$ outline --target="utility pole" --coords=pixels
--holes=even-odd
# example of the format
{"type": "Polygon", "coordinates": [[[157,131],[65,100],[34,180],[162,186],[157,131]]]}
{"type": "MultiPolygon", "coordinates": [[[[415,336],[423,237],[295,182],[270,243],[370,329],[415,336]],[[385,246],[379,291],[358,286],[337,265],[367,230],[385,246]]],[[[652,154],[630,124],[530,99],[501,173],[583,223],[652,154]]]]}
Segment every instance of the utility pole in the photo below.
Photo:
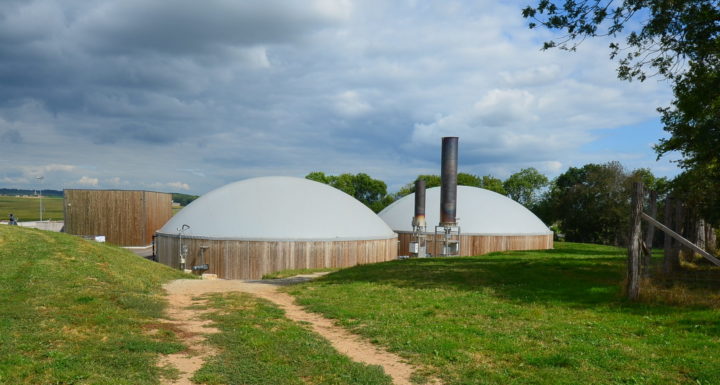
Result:
{"type": "Polygon", "coordinates": [[[40,222],[44,221],[43,220],[43,213],[42,194],[42,181],[44,178],[44,176],[39,176],[35,178],[39,181],[40,185],[39,194],[40,217],[40,222]]]}

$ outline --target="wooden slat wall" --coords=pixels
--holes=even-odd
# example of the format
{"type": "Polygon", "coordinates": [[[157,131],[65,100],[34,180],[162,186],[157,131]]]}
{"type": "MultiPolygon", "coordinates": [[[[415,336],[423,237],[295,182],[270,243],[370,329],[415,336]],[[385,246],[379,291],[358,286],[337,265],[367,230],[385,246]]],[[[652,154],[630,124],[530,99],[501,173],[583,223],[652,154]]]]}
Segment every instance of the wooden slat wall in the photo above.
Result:
{"type": "MultiPolygon", "coordinates": [[[[522,250],[530,250],[553,249],[553,234],[543,235],[518,236],[472,235],[460,235],[460,256],[468,256],[479,255],[499,251],[522,250]]],[[[409,255],[409,244],[412,239],[412,233],[400,232],[398,238],[398,255],[409,255]]],[[[434,255],[439,255],[441,245],[440,236],[437,236],[439,240],[436,245],[432,242],[435,234],[430,234],[427,238],[427,251],[434,255]]]]}
{"type": "MultiPolygon", "coordinates": [[[[293,242],[271,241],[213,240],[193,238],[183,238],[183,243],[188,245],[188,257],[186,263],[186,269],[206,262],[210,268],[206,273],[217,274],[219,278],[232,279],[259,279],[266,274],[289,269],[324,268],[329,267],[348,267],[360,264],[373,263],[397,259],[397,238],[382,240],[352,241],[331,241],[293,242]],[[200,261],[200,246],[209,246],[204,255],[204,261],[200,261]]],[[[179,250],[179,237],[159,235],[156,238],[156,249],[159,262],[175,268],[180,267],[179,250]]]]}
{"type": "Polygon", "coordinates": [[[144,212],[145,220],[144,241],[143,245],[147,245],[152,242],[152,238],[156,231],[160,229],[172,216],[172,195],[168,193],[155,192],[149,191],[144,191],[144,212]]]}
{"type": "Polygon", "coordinates": [[[154,192],[122,190],[64,190],[65,232],[70,234],[91,236],[96,235],[105,235],[107,242],[122,246],[145,246],[151,244],[153,235],[172,215],[171,194],[154,192]]]}

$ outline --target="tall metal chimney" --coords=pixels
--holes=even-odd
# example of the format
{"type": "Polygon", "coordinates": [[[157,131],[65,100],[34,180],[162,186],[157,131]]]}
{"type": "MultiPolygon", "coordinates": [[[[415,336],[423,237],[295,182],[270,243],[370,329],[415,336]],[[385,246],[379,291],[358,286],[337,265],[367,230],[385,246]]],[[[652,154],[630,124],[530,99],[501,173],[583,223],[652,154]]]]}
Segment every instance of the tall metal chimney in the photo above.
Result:
{"type": "Polygon", "coordinates": [[[440,226],[455,226],[457,223],[456,219],[457,197],[457,175],[458,153],[458,137],[442,137],[441,174],[441,193],[440,226]]]}
{"type": "Polygon", "coordinates": [[[426,185],[425,180],[421,179],[417,179],[415,183],[415,206],[413,226],[422,227],[426,227],[425,215],[426,189],[425,190],[426,185]]]}

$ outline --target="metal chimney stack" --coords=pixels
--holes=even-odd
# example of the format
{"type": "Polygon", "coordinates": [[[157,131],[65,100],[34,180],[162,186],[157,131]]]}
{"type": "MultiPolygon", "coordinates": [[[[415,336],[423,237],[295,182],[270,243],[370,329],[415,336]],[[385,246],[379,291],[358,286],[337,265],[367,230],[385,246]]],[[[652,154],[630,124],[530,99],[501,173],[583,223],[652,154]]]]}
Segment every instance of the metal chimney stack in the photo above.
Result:
{"type": "Polygon", "coordinates": [[[457,196],[457,174],[458,152],[458,137],[442,137],[441,174],[441,189],[440,226],[455,226],[457,223],[456,218],[457,196]]]}
{"type": "Polygon", "coordinates": [[[426,238],[425,201],[426,201],[425,186],[425,181],[419,178],[415,183],[415,208],[412,222],[413,230],[413,235],[412,240],[409,245],[409,252],[415,257],[422,258],[426,257],[426,249],[427,245],[426,238]]]}
{"type": "Polygon", "coordinates": [[[458,155],[458,137],[443,137],[442,142],[441,165],[440,218],[439,224],[435,226],[434,251],[443,256],[454,255],[459,255],[460,247],[460,229],[457,223],[456,213],[457,205],[457,177],[458,155]],[[442,242],[441,248],[437,247],[438,240],[442,242]]]}
{"type": "Polygon", "coordinates": [[[425,180],[419,179],[415,183],[415,204],[414,219],[413,226],[421,227],[426,228],[425,213],[425,206],[426,198],[425,191],[426,185],[425,180]]]}

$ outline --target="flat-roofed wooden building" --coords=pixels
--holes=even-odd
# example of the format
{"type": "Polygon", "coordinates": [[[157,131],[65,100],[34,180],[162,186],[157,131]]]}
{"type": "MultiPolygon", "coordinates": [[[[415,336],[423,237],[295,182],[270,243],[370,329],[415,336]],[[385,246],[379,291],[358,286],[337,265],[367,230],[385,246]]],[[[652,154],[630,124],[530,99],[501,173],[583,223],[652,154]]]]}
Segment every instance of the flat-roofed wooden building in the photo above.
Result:
{"type": "Polygon", "coordinates": [[[164,225],[172,216],[172,197],[169,193],[135,190],[102,190],[80,189],[65,189],[64,194],[64,231],[69,234],[85,236],[105,236],[107,242],[121,246],[146,246],[152,243],[154,233],[164,225]]]}

